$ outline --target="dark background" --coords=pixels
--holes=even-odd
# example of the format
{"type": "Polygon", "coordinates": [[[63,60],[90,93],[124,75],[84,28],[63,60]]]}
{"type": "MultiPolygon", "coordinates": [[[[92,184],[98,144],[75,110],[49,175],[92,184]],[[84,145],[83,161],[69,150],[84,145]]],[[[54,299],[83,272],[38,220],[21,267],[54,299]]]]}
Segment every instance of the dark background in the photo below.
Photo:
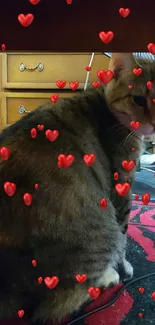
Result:
{"type": "Polygon", "coordinates": [[[79,51],[121,51],[130,52],[147,51],[147,44],[151,42],[155,44],[155,0],[81,0],[73,0],[72,4],[68,5],[65,0],[42,0],[39,4],[34,6],[27,0],[0,0],[0,48],[2,43],[6,43],[6,50],[43,51],[72,51],[70,52],[79,51]],[[26,28],[20,25],[17,18],[20,13],[26,14],[31,12],[35,17],[32,25],[26,28]],[[100,31],[110,31],[114,32],[114,39],[107,45],[101,42],[98,35],[100,31]],[[127,18],[122,18],[119,13],[119,7],[130,8],[131,12],[127,18]]]}

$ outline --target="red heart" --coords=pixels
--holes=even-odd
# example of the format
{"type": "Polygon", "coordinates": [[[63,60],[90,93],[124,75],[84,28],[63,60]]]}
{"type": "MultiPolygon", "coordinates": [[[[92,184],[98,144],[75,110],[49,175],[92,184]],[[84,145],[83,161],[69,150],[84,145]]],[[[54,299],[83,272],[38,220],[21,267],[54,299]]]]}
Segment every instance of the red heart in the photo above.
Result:
{"type": "Polygon", "coordinates": [[[125,170],[129,172],[130,171],[134,168],[136,164],[134,164],[136,163],[132,160],[129,161],[126,160],[122,161],[122,166],[125,170]]]}
{"type": "Polygon", "coordinates": [[[50,98],[50,101],[51,99],[52,103],[56,103],[58,101],[59,97],[59,95],[57,94],[53,94],[50,98]]]}
{"type": "Polygon", "coordinates": [[[115,188],[117,192],[120,196],[125,196],[130,190],[130,184],[129,183],[125,183],[121,184],[119,183],[115,185],[115,188]]]}
{"type": "Polygon", "coordinates": [[[152,99],[153,103],[155,103],[155,98],[152,99]]]}
{"type": "Polygon", "coordinates": [[[100,80],[102,83],[107,84],[113,79],[114,75],[114,73],[110,70],[107,71],[103,70],[101,70],[101,69],[97,71],[97,76],[100,80]]]}
{"type": "Polygon", "coordinates": [[[63,89],[66,85],[66,81],[64,80],[60,81],[59,79],[57,82],[56,80],[56,84],[58,88],[63,89]]]}
{"type": "Polygon", "coordinates": [[[146,193],[142,195],[142,201],[144,205],[147,205],[150,201],[150,194],[148,193],[146,193]]]}
{"type": "Polygon", "coordinates": [[[37,264],[37,261],[36,260],[32,260],[32,264],[35,268],[37,264]]]}
{"type": "Polygon", "coordinates": [[[149,43],[147,47],[148,47],[148,51],[153,55],[155,55],[155,43],[149,43]]]}
{"type": "Polygon", "coordinates": [[[3,44],[1,46],[2,51],[5,51],[6,50],[6,46],[7,45],[3,44]]]}
{"type": "Polygon", "coordinates": [[[87,154],[83,156],[83,159],[85,163],[87,166],[91,166],[95,161],[96,160],[96,156],[93,154],[87,154]]]}
{"type": "Polygon", "coordinates": [[[60,154],[58,157],[58,166],[59,168],[63,167],[67,167],[71,166],[74,161],[74,159],[75,159],[73,155],[66,155],[60,154]]]}
{"type": "Polygon", "coordinates": [[[86,71],[91,71],[91,66],[86,66],[86,71]]]}
{"type": "Polygon", "coordinates": [[[138,129],[140,126],[140,122],[136,121],[131,121],[130,126],[134,129],[138,129]]]}
{"type": "Polygon", "coordinates": [[[87,279],[87,275],[85,274],[79,275],[81,274],[77,274],[76,276],[76,280],[81,284],[85,282],[87,279]]]}
{"type": "Polygon", "coordinates": [[[145,289],[144,288],[140,288],[137,290],[141,293],[144,293],[145,289]]]}
{"type": "Polygon", "coordinates": [[[41,284],[43,280],[43,279],[44,278],[40,277],[37,279],[39,284],[41,284]]]}
{"type": "Polygon", "coordinates": [[[13,196],[16,191],[16,184],[14,183],[9,182],[5,182],[4,185],[4,189],[7,195],[9,196],[13,196]]]}
{"type": "Polygon", "coordinates": [[[44,125],[39,125],[41,124],[37,125],[38,130],[40,130],[40,131],[44,129],[44,125]]]}
{"type": "Polygon", "coordinates": [[[70,82],[69,85],[72,90],[76,90],[79,86],[79,82],[75,81],[76,82],[70,82]]]}
{"type": "Polygon", "coordinates": [[[142,72],[142,68],[135,68],[134,67],[133,72],[136,76],[139,76],[142,72]]]}
{"type": "Polygon", "coordinates": [[[37,134],[37,132],[36,128],[32,128],[30,132],[30,134],[32,138],[36,138],[37,134]]]}
{"type": "Polygon", "coordinates": [[[113,38],[114,37],[114,33],[111,31],[106,32],[102,31],[99,33],[99,36],[102,42],[104,42],[106,44],[110,42],[113,38]]]}
{"type": "Polygon", "coordinates": [[[135,194],[135,200],[138,200],[139,199],[139,195],[137,194],[135,194]]]}
{"type": "Polygon", "coordinates": [[[127,88],[132,89],[133,87],[133,85],[131,84],[127,86],[129,87],[127,88]]]}
{"type": "Polygon", "coordinates": [[[39,184],[36,183],[34,186],[36,190],[37,189],[39,188],[39,184]]]}
{"type": "Polygon", "coordinates": [[[149,81],[148,80],[147,84],[146,84],[148,89],[151,90],[152,90],[153,86],[153,82],[149,81]]]}
{"type": "Polygon", "coordinates": [[[92,82],[92,86],[95,88],[99,88],[100,86],[100,82],[92,82]]]}
{"type": "Polygon", "coordinates": [[[152,298],[155,302],[155,292],[153,292],[152,294],[152,298]]]}
{"type": "Polygon", "coordinates": [[[25,27],[28,27],[32,23],[34,19],[34,15],[29,13],[30,14],[25,15],[23,14],[19,14],[18,16],[18,20],[21,25],[25,27]]]}
{"type": "Polygon", "coordinates": [[[107,206],[107,200],[104,198],[102,198],[100,202],[100,205],[102,209],[105,209],[107,206]]]}
{"type": "Polygon", "coordinates": [[[72,0],[66,0],[67,5],[68,4],[72,4],[72,0]]]}
{"type": "Polygon", "coordinates": [[[57,138],[59,135],[59,131],[57,130],[46,130],[45,134],[47,139],[52,142],[54,142],[57,138]]]}
{"type": "Polygon", "coordinates": [[[88,292],[91,298],[94,299],[98,298],[101,292],[101,289],[100,288],[90,287],[88,290],[88,292]]]}
{"type": "Polygon", "coordinates": [[[114,175],[114,180],[118,180],[119,175],[118,172],[115,172],[114,175]]]}
{"type": "Polygon", "coordinates": [[[27,193],[26,192],[23,196],[23,198],[25,205],[30,206],[32,204],[33,198],[31,194],[27,193]]]}
{"type": "Polygon", "coordinates": [[[142,318],[143,318],[144,314],[143,313],[139,313],[139,317],[142,318]]]}
{"type": "Polygon", "coordinates": [[[59,282],[59,278],[55,276],[51,277],[46,277],[44,280],[44,281],[46,285],[49,289],[52,289],[57,286],[58,282],[59,282]]]}
{"type": "Polygon", "coordinates": [[[18,315],[21,319],[23,317],[25,313],[24,310],[18,310],[18,315]]]}
{"type": "Polygon", "coordinates": [[[0,150],[0,155],[1,157],[4,161],[9,159],[11,153],[9,149],[10,148],[4,147],[3,146],[0,150]]]}
{"type": "Polygon", "coordinates": [[[28,0],[32,3],[30,4],[36,5],[41,1],[39,0],[28,0]]]}
{"type": "Polygon", "coordinates": [[[119,11],[120,15],[124,18],[126,18],[130,13],[130,9],[128,8],[120,8],[119,11]]]}

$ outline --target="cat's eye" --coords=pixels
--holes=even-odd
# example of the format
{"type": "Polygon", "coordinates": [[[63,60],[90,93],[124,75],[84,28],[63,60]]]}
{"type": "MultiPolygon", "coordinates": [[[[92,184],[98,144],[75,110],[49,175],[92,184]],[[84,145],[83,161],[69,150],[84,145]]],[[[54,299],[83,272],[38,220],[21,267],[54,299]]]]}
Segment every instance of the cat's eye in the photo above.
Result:
{"type": "Polygon", "coordinates": [[[143,96],[133,96],[133,100],[135,104],[139,106],[146,107],[147,106],[147,102],[145,97],[143,96]]]}

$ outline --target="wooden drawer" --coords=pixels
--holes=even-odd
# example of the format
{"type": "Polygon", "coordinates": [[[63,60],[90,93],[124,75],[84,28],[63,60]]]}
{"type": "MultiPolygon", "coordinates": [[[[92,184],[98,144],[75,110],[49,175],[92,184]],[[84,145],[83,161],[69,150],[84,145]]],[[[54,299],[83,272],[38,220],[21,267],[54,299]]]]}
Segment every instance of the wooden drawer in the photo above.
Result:
{"type": "MultiPolygon", "coordinates": [[[[51,97],[53,93],[15,93],[7,92],[1,94],[1,114],[0,125],[1,129],[13,123],[29,112],[44,104],[50,101],[50,97],[51,97]],[[23,109],[23,108],[27,111],[29,111],[26,113],[20,113],[23,109]]],[[[61,97],[70,97],[76,94],[73,91],[71,92],[63,92],[59,93],[60,98],[61,97]]]]}
{"type": "MultiPolygon", "coordinates": [[[[52,89],[50,88],[57,89],[56,82],[58,80],[66,80],[67,83],[65,87],[69,89],[69,82],[79,81],[79,88],[83,89],[85,82],[87,73],[86,68],[89,64],[91,57],[92,53],[23,53],[3,53],[2,56],[2,87],[9,89],[13,88],[16,89],[52,89]],[[27,67],[24,71],[20,71],[20,66],[22,62],[27,67]],[[38,71],[38,67],[42,67],[42,71],[38,71]],[[39,63],[43,65],[38,66],[39,63]]],[[[109,57],[101,53],[95,53],[89,77],[89,81],[90,83],[97,80],[96,72],[100,69],[108,70],[109,61],[109,57]]]]}

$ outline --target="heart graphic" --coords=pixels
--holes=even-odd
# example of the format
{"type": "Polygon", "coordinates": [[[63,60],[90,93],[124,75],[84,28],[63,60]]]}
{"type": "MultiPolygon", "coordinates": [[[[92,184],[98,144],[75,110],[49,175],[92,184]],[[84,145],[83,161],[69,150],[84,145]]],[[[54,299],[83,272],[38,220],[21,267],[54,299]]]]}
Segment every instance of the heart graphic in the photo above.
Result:
{"type": "Polygon", "coordinates": [[[140,318],[143,318],[144,314],[142,313],[140,313],[138,314],[140,318]]]}
{"type": "Polygon", "coordinates": [[[105,209],[107,206],[107,200],[104,198],[102,198],[100,202],[100,205],[102,209],[105,209]]]}
{"type": "Polygon", "coordinates": [[[86,66],[86,71],[89,71],[87,72],[91,71],[91,66],[86,66]]]}
{"type": "Polygon", "coordinates": [[[25,313],[24,310],[18,310],[18,317],[21,318],[23,317],[25,313]]]}
{"type": "Polygon", "coordinates": [[[155,292],[153,292],[152,294],[152,298],[155,302],[155,292]]]}
{"type": "Polygon", "coordinates": [[[139,195],[137,194],[135,194],[134,198],[135,196],[135,200],[138,200],[139,199],[139,195]]]}
{"type": "Polygon", "coordinates": [[[97,76],[103,84],[107,84],[113,79],[114,75],[114,73],[110,70],[107,71],[103,70],[102,71],[101,69],[97,71],[97,76]]]}
{"type": "Polygon", "coordinates": [[[4,51],[6,50],[6,45],[4,44],[1,45],[1,50],[4,51]]]}
{"type": "Polygon", "coordinates": [[[23,199],[26,206],[30,206],[32,204],[33,198],[31,194],[27,193],[26,192],[23,196],[23,199]]]}
{"type": "Polygon", "coordinates": [[[35,268],[37,264],[37,261],[36,260],[32,260],[32,264],[35,268]]]}
{"type": "Polygon", "coordinates": [[[144,193],[142,196],[142,201],[144,205],[147,205],[150,201],[150,194],[148,193],[144,193]]]}
{"type": "Polygon", "coordinates": [[[153,86],[153,82],[149,81],[148,81],[146,85],[149,90],[152,90],[153,86]]]}
{"type": "Polygon", "coordinates": [[[121,196],[125,196],[130,190],[130,184],[129,183],[125,183],[121,184],[119,183],[115,185],[116,192],[121,196]]]}
{"type": "Polygon", "coordinates": [[[24,27],[28,27],[32,23],[34,19],[34,15],[29,13],[30,14],[25,15],[23,14],[19,14],[18,16],[18,20],[20,24],[24,27]]]}
{"type": "Polygon", "coordinates": [[[68,155],[60,154],[58,157],[58,166],[59,168],[64,167],[68,167],[72,165],[74,161],[74,159],[75,159],[73,155],[68,155]]]}
{"type": "Polygon", "coordinates": [[[16,191],[16,184],[14,183],[9,182],[5,182],[4,185],[4,190],[8,196],[13,196],[16,191]]]}
{"type": "Polygon", "coordinates": [[[119,11],[120,15],[124,18],[126,18],[130,13],[130,9],[128,8],[120,8],[119,11]]]}
{"type": "Polygon", "coordinates": [[[44,282],[49,289],[52,289],[56,287],[59,281],[59,278],[55,276],[51,277],[46,277],[44,280],[44,282]]]}
{"type": "Polygon", "coordinates": [[[114,180],[118,180],[119,176],[118,172],[115,172],[114,175],[114,180]]]}
{"type": "Polygon", "coordinates": [[[92,86],[95,88],[99,88],[100,86],[100,82],[92,82],[92,86]]]}
{"type": "Polygon", "coordinates": [[[135,76],[139,76],[142,72],[142,68],[135,68],[134,67],[133,72],[135,76]]]}
{"type": "Polygon", "coordinates": [[[37,132],[36,128],[32,128],[30,132],[30,134],[32,138],[36,138],[37,134],[37,132]]]}
{"type": "Polygon", "coordinates": [[[149,43],[147,47],[148,47],[148,51],[153,55],[155,55],[155,43],[149,43]]]}
{"type": "Polygon", "coordinates": [[[40,284],[43,282],[43,278],[42,277],[38,277],[37,282],[38,280],[39,285],[40,284]]]}
{"type": "Polygon", "coordinates": [[[37,189],[39,188],[39,184],[36,183],[34,186],[36,190],[37,189]]]}
{"type": "Polygon", "coordinates": [[[44,125],[42,125],[38,124],[37,127],[39,131],[40,129],[40,131],[44,129],[44,125]]]}
{"type": "Polygon", "coordinates": [[[114,35],[115,34],[111,31],[106,32],[102,31],[99,33],[99,37],[103,43],[107,44],[113,39],[114,35]]]}
{"type": "Polygon", "coordinates": [[[122,161],[122,166],[125,170],[129,172],[130,171],[134,168],[136,164],[134,164],[136,163],[132,160],[129,161],[126,160],[122,161]]]}
{"type": "Polygon", "coordinates": [[[59,135],[59,131],[57,130],[46,130],[45,134],[47,139],[52,142],[54,142],[57,138],[59,135]]]}
{"type": "Polygon", "coordinates": [[[96,160],[96,156],[93,154],[87,154],[83,156],[83,159],[85,163],[87,166],[91,166],[96,160]]]}
{"type": "Polygon", "coordinates": [[[155,103],[155,98],[154,99],[153,97],[152,102],[155,103]]]}
{"type": "Polygon", "coordinates": [[[127,86],[129,87],[127,88],[132,89],[133,87],[133,85],[131,84],[127,86]]]}
{"type": "Polygon", "coordinates": [[[9,158],[11,154],[10,150],[8,149],[10,148],[5,147],[1,147],[0,150],[0,156],[4,161],[9,159],[9,158]]]}
{"type": "Polygon", "coordinates": [[[81,283],[80,284],[84,283],[87,279],[87,275],[85,274],[79,275],[81,274],[77,274],[76,277],[77,282],[81,283]]]}
{"type": "Polygon", "coordinates": [[[50,98],[50,99],[52,103],[56,103],[58,101],[59,97],[59,95],[57,94],[53,94],[50,98]]]}
{"type": "Polygon", "coordinates": [[[66,81],[65,80],[59,81],[61,80],[57,80],[56,83],[56,84],[59,89],[63,89],[66,85],[66,81]]]}
{"type": "Polygon", "coordinates": [[[130,126],[134,129],[138,129],[140,126],[140,122],[136,121],[131,121],[130,126]]]}
{"type": "Polygon", "coordinates": [[[66,0],[66,3],[70,5],[71,3],[72,5],[72,0],[66,0]]]}
{"type": "Polygon", "coordinates": [[[30,4],[36,5],[42,0],[28,0],[32,3],[30,4]]]}
{"type": "Polygon", "coordinates": [[[91,298],[94,299],[98,298],[101,292],[101,289],[100,288],[90,287],[88,290],[88,292],[91,298]]]}
{"type": "Polygon", "coordinates": [[[69,85],[72,90],[76,90],[79,86],[79,82],[75,81],[76,82],[70,82],[69,85]]]}
{"type": "Polygon", "coordinates": [[[141,287],[142,288],[140,288],[137,290],[141,293],[144,293],[145,289],[141,287]]]}

